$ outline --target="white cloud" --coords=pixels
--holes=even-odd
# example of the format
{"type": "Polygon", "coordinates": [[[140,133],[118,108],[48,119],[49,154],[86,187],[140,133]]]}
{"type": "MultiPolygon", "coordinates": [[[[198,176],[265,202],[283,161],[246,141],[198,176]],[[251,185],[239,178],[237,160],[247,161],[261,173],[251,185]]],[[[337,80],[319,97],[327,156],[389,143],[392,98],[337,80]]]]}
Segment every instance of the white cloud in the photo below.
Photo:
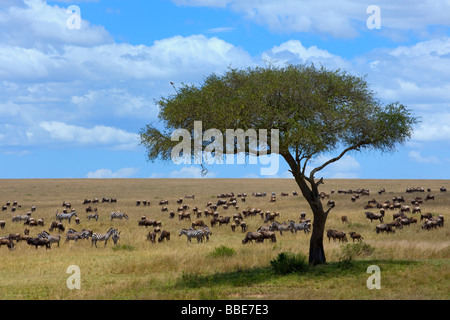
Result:
{"type": "MultiPolygon", "coordinates": [[[[356,0],[333,1],[297,0],[282,0],[276,1],[262,0],[171,0],[179,5],[226,8],[243,15],[247,19],[258,24],[265,26],[272,31],[285,33],[300,32],[330,35],[337,38],[354,38],[364,31],[368,31],[366,21],[370,15],[366,12],[367,7],[373,3],[366,3],[356,0]]],[[[375,4],[380,7],[381,15],[381,30],[377,30],[381,34],[388,37],[402,38],[408,32],[412,31],[422,36],[428,32],[427,27],[437,25],[450,26],[448,15],[450,4],[445,1],[435,1],[431,0],[421,1],[403,1],[379,0],[375,4]]]]}
{"type": "Polygon", "coordinates": [[[45,130],[50,136],[50,138],[56,141],[68,143],[75,143],[81,145],[98,145],[118,147],[122,149],[126,146],[130,149],[135,149],[139,142],[139,137],[137,134],[131,133],[121,129],[99,125],[92,128],[86,128],[67,124],[63,122],[53,121],[49,122],[40,122],[39,127],[45,130]]]}
{"type": "Polygon", "coordinates": [[[202,176],[202,172],[201,168],[192,166],[190,167],[183,167],[179,170],[175,170],[169,173],[168,177],[171,178],[213,178],[216,176],[216,172],[208,171],[205,176],[202,176]]]}
{"type": "MultiPolygon", "coordinates": [[[[67,8],[56,6],[51,6],[42,0],[25,0],[23,1],[17,1],[15,5],[7,6],[5,10],[0,11],[0,43],[27,48],[35,47],[47,49],[52,45],[74,44],[79,45],[88,46],[111,42],[112,38],[106,30],[100,26],[93,26],[86,20],[82,20],[80,30],[70,30],[67,26],[66,22],[70,15],[67,12],[67,8]]],[[[81,18],[83,18],[83,12],[81,12],[81,18]]]]}
{"type": "Polygon", "coordinates": [[[136,173],[140,170],[136,168],[123,168],[118,170],[114,172],[112,170],[103,168],[97,170],[93,172],[89,172],[86,176],[88,178],[97,178],[101,179],[118,178],[130,178],[136,175],[136,173]]]}
{"type": "Polygon", "coordinates": [[[450,132],[450,113],[442,112],[437,109],[435,114],[427,113],[423,115],[422,121],[414,131],[412,138],[413,140],[423,142],[440,141],[445,142],[449,142],[450,132]]]}
{"type": "Polygon", "coordinates": [[[333,69],[350,67],[350,63],[344,59],[329,52],[318,48],[316,46],[306,47],[298,40],[289,40],[264,52],[261,56],[261,60],[280,66],[283,66],[287,64],[305,64],[316,63],[333,69]]]}
{"type": "Polygon", "coordinates": [[[426,157],[422,156],[420,152],[416,151],[411,151],[408,153],[408,157],[413,160],[417,162],[421,163],[438,164],[442,162],[435,156],[428,156],[426,157]]]}

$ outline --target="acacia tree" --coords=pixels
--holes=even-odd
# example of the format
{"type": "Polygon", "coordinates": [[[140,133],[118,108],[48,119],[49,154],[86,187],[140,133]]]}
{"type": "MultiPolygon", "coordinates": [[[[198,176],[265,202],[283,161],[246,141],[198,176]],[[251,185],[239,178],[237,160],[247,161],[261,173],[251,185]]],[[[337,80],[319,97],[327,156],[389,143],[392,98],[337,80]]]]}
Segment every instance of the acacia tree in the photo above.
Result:
{"type": "MultiPolygon", "coordinates": [[[[214,128],[224,132],[228,129],[279,129],[279,153],[286,161],[294,178],[313,213],[313,222],[309,254],[309,263],[314,265],[326,262],[323,245],[323,238],[326,220],[331,208],[323,209],[319,189],[324,178],[316,179],[316,175],[327,166],[339,160],[348,152],[366,149],[379,150],[383,152],[394,151],[396,145],[410,138],[413,126],[417,121],[403,105],[397,102],[384,105],[377,99],[364,78],[352,75],[340,70],[329,70],[323,67],[318,68],[313,65],[289,65],[285,67],[250,68],[242,70],[230,69],[222,75],[212,74],[206,77],[201,85],[191,85],[183,84],[176,90],[176,94],[161,98],[158,102],[160,109],[159,117],[165,129],[159,130],[155,124],[149,124],[140,131],[141,143],[146,147],[149,160],[161,159],[170,161],[171,149],[179,142],[171,141],[171,133],[179,127],[193,132],[195,121],[202,121],[203,131],[214,128]],[[321,155],[328,155],[327,160],[313,169],[308,166],[321,155]]],[[[271,153],[269,139],[266,152],[271,153]]],[[[209,143],[205,141],[203,148],[209,143]]]]}

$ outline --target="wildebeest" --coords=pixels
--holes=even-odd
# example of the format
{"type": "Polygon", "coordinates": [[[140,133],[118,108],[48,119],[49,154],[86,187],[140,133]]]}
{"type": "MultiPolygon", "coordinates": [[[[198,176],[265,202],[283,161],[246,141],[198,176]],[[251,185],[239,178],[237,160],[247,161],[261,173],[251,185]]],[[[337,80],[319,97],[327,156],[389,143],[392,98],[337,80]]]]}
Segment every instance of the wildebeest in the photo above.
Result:
{"type": "Polygon", "coordinates": [[[147,240],[148,240],[153,243],[155,243],[156,239],[156,233],[155,231],[151,231],[150,233],[150,230],[147,236],[147,240]]]}
{"type": "Polygon", "coordinates": [[[179,220],[187,219],[187,220],[191,221],[190,213],[188,212],[179,212],[178,215],[179,220]]]}
{"type": "Polygon", "coordinates": [[[36,248],[37,250],[38,246],[44,246],[47,248],[45,249],[50,249],[50,242],[48,239],[44,238],[38,238],[40,237],[32,238],[31,237],[27,239],[27,244],[32,245],[34,245],[36,248]]]}
{"type": "Polygon", "coordinates": [[[337,238],[340,242],[346,242],[348,241],[345,233],[342,231],[330,229],[328,229],[327,232],[327,236],[330,243],[330,239],[333,238],[334,242],[337,238]]]}
{"type": "Polygon", "coordinates": [[[170,240],[170,232],[165,230],[163,230],[162,229],[161,234],[158,239],[158,242],[162,242],[165,238],[167,241],[170,240]]]}
{"type": "Polygon", "coordinates": [[[162,222],[151,219],[145,218],[147,219],[141,220],[138,222],[138,226],[144,226],[146,227],[151,226],[155,227],[157,226],[161,226],[162,224],[162,222]]]}
{"type": "Polygon", "coordinates": [[[0,220],[0,228],[3,229],[5,228],[6,222],[2,220],[1,222],[0,220]]]}
{"type": "Polygon", "coordinates": [[[380,222],[383,222],[383,214],[379,213],[380,214],[371,212],[365,212],[366,217],[368,220],[369,218],[371,222],[374,220],[380,220],[380,222]]]}
{"type": "Polygon", "coordinates": [[[386,224],[380,224],[376,226],[376,232],[377,234],[381,232],[391,233],[395,233],[395,231],[392,225],[386,224]]]}
{"type": "Polygon", "coordinates": [[[351,231],[353,232],[349,232],[350,237],[351,237],[354,243],[355,239],[360,242],[361,241],[365,239],[358,233],[351,231]]]}
{"type": "Polygon", "coordinates": [[[247,232],[247,233],[245,237],[242,241],[243,244],[245,244],[249,242],[250,241],[251,243],[254,239],[255,242],[263,242],[264,239],[262,233],[260,232],[247,232]]]}
{"type": "Polygon", "coordinates": [[[8,237],[3,237],[1,238],[0,239],[0,246],[5,245],[6,245],[9,250],[13,250],[14,248],[14,244],[12,240],[8,237]]]}
{"type": "Polygon", "coordinates": [[[61,222],[52,221],[51,225],[49,229],[50,233],[51,232],[55,229],[58,229],[58,231],[65,231],[65,228],[61,222]]]}
{"type": "Polygon", "coordinates": [[[192,222],[192,226],[193,228],[198,227],[205,227],[206,225],[203,220],[196,220],[192,222]]]}

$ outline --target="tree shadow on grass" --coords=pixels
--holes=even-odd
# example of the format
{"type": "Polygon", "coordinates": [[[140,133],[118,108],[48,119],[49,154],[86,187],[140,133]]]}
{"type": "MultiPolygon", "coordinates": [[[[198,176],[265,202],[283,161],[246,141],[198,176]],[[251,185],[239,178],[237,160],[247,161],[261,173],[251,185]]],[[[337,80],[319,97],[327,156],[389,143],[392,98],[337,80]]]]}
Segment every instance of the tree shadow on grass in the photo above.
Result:
{"type": "Polygon", "coordinates": [[[397,269],[409,267],[423,263],[420,261],[396,260],[352,260],[348,261],[329,262],[323,265],[314,266],[310,266],[299,272],[294,272],[286,274],[277,274],[270,266],[247,269],[240,269],[235,271],[222,273],[216,273],[208,275],[201,275],[193,273],[184,273],[175,284],[175,288],[181,289],[184,288],[200,288],[220,286],[242,287],[265,282],[272,282],[287,277],[297,276],[302,278],[319,280],[322,278],[327,279],[331,277],[338,278],[343,278],[354,275],[367,273],[367,268],[371,265],[377,265],[383,270],[397,269]]]}

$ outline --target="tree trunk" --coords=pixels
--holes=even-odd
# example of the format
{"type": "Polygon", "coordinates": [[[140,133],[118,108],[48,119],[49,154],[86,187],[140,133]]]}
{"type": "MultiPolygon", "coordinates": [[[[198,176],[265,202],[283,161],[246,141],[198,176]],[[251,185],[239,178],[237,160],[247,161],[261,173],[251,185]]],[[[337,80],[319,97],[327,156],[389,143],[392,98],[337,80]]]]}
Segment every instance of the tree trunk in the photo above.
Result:
{"type": "Polygon", "coordinates": [[[322,264],[326,263],[325,253],[323,246],[323,237],[325,230],[325,225],[328,212],[325,212],[322,205],[317,186],[321,183],[316,184],[312,178],[307,180],[311,184],[310,188],[306,182],[307,178],[302,174],[300,174],[299,166],[292,157],[291,153],[284,153],[283,156],[285,158],[289,165],[296,181],[304,197],[310,206],[312,210],[314,218],[310,242],[309,259],[309,264],[314,265],[322,264]]]}
{"type": "Polygon", "coordinates": [[[313,211],[314,219],[312,229],[312,234],[310,240],[309,260],[309,264],[314,265],[322,264],[326,263],[325,254],[323,244],[323,235],[324,235],[326,219],[327,217],[323,211],[320,212],[313,211]]]}

